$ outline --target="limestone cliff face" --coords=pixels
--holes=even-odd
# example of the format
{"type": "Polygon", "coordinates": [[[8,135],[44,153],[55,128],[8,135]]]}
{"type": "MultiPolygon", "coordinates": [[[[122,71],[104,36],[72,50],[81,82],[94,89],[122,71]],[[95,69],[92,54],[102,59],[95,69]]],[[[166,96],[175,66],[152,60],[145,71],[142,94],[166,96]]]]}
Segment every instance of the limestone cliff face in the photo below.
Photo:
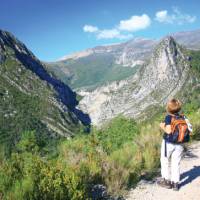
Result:
{"type": "MultiPolygon", "coordinates": [[[[177,44],[172,37],[166,37],[156,46],[153,53],[150,58],[140,70],[133,76],[128,79],[118,82],[114,82],[111,84],[98,88],[92,92],[84,93],[84,97],[80,103],[80,108],[89,114],[92,120],[92,124],[99,125],[120,114],[135,118],[141,117],[143,112],[152,106],[161,105],[167,101],[167,99],[175,95],[189,79],[189,64],[186,56],[184,55],[182,47],[177,44]]],[[[79,93],[83,96],[83,91],[79,93]]]]}
{"type": "Polygon", "coordinates": [[[122,47],[123,47],[120,53],[115,57],[115,61],[116,63],[125,67],[133,67],[135,66],[144,64],[145,62],[150,56],[152,52],[153,47],[156,45],[157,41],[152,40],[148,39],[141,38],[137,38],[124,43],[122,43],[122,47]]]}

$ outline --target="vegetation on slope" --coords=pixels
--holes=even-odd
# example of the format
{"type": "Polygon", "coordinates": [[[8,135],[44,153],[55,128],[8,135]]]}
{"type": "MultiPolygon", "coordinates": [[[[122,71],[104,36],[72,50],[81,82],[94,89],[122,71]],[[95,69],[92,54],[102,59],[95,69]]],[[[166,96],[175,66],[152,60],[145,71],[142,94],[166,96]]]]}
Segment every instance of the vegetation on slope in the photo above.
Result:
{"type": "MultiPolygon", "coordinates": [[[[104,128],[100,130],[93,129],[89,135],[85,135],[81,134],[70,140],[61,139],[53,153],[46,150],[49,148],[45,145],[42,146],[35,138],[36,132],[22,132],[20,139],[15,148],[9,157],[5,158],[1,149],[0,162],[0,193],[4,199],[65,199],[83,200],[90,199],[91,190],[92,186],[98,183],[106,185],[110,193],[114,195],[124,194],[125,190],[135,185],[141,177],[149,178],[156,174],[159,166],[160,143],[161,143],[162,134],[159,129],[159,121],[156,120],[152,123],[145,122],[138,124],[132,120],[123,118],[119,116],[104,128]]],[[[200,135],[200,125],[199,121],[200,113],[200,108],[193,107],[192,103],[186,103],[184,109],[189,117],[194,127],[194,138],[198,139],[200,135]]],[[[164,117],[162,112],[159,117],[164,117]]]]}
{"type": "Polygon", "coordinates": [[[11,34],[8,32],[0,30],[0,145],[6,144],[8,152],[11,151],[20,138],[20,133],[29,130],[35,130],[37,137],[44,141],[51,140],[52,142],[61,136],[69,137],[82,128],[79,119],[80,119],[81,111],[75,109],[76,103],[77,102],[75,93],[67,86],[47,73],[40,61],[27,49],[25,45],[18,40],[11,34]]]}
{"type": "Polygon", "coordinates": [[[72,132],[77,130],[79,127],[78,122],[73,121],[73,116],[70,116],[70,113],[66,112],[62,112],[49,100],[55,96],[53,90],[38,78],[30,71],[26,69],[19,63],[15,60],[7,58],[4,63],[0,65],[0,106],[1,104],[0,111],[1,112],[0,119],[0,143],[7,143],[10,148],[15,144],[19,137],[19,133],[28,130],[36,130],[38,137],[51,138],[49,135],[56,136],[57,132],[65,133],[67,137],[67,135],[72,135],[72,132]],[[54,126],[55,131],[50,130],[44,122],[44,120],[50,120],[51,126],[54,126]]]}
{"type": "Polygon", "coordinates": [[[87,87],[91,87],[93,88],[112,81],[122,80],[134,74],[138,68],[137,66],[133,67],[134,68],[129,67],[125,67],[113,63],[113,59],[111,55],[97,54],[82,58],[81,58],[77,60],[69,60],[56,63],[47,64],[47,69],[50,71],[60,79],[64,82],[69,85],[73,88],[87,87]]]}
{"type": "Polygon", "coordinates": [[[190,61],[193,71],[194,69],[199,75],[200,69],[200,63],[199,65],[200,61],[200,51],[198,51],[190,50],[189,52],[188,50],[188,55],[189,55],[191,60],[190,61]]]}
{"type": "MultiPolygon", "coordinates": [[[[146,145],[154,145],[147,142],[143,144],[137,143],[138,127],[132,120],[127,120],[123,118],[118,118],[113,121],[111,126],[103,131],[94,130],[90,135],[81,135],[76,137],[72,140],[66,141],[61,141],[58,147],[59,151],[58,155],[54,159],[49,158],[49,154],[42,154],[35,138],[33,132],[26,132],[22,134],[21,139],[17,144],[15,150],[8,159],[2,158],[0,170],[0,191],[4,199],[76,199],[89,199],[88,194],[93,184],[98,183],[105,184],[111,193],[118,193],[123,189],[134,184],[139,178],[142,170],[147,170],[152,167],[147,163],[148,155],[146,145]],[[117,131],[117,136],[111,133],[117,131]],[[135,139],[135,143],[133,143],[133,136],[135,139]]],[[[155,149],[151,149],[152,154],[156,153],[155,149]]]]}

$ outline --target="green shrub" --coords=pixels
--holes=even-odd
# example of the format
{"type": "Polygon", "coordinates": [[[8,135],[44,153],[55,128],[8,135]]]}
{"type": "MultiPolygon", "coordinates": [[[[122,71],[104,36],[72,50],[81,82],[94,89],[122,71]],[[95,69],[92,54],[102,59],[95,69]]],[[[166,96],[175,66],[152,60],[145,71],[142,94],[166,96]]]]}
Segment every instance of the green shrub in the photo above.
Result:
{"type": "Polygon", "coordinates": [[[159,124],[158,122],[154,122],[154,123],[143,127],[138,137],[138,148],[140,148],[142,153],[144,164],[144,172],[148,174],[154,174],[159,166],[160,162],[160,146],[162,138],[162,134],[159,128],[159,124]]]}
{"type": "MultiPolygon", "coordinates": [[[[65,199],[68,200],[84,200],[89,199],[89,195],[91,188],[94,184],[104,184],[108,189],[109,193],[115,195],[124,194],[127,189],[135,185],[142,177],[149,178],[156,174],[160,163],[160,146],[162,138],[162,134],[159,128],[159,121],[162,116],[158,116],[158,120],[150,123],[146,122],[137,125],[133,120],[120,117],[117,118],[100,130],[92,129],[91,133],[87,135],[79,135],[70,140],[66,140],[62,139],[58,146],[58,156],[50,157],[46,154],[42,153],[48,144],[39,145],[42,144],[38,140],[36,132],[30,131],[22,133],[20,139],[16,145],[15,151],[6,159],[3,155],[0,164],[0,194],[3,199],[36,200],[40,199],[49,200],[65,199]]],[[[200,125],[199,121],[200,115],[200,110],[191,109],[191,112],[188,112],[188,117],[193,125],[194,133],[193,139],[198,139],[200,135],[200,125]]]]}
{"type": "Polygon", "coordinates": [[[132,141],[135,136],[139,133],[139,130],[137,125],[135,121],[131,119],[126,118],[121,116],[117,116],[119,117],[114,118],[109,124],[102,128],[102,130],[94,130],[94,134],[95,134],[104,150],[105,151],[108,153],[110,153],[121,148],[125,143],[132,141]]]}
{"type": "Polygon", "coordinates": [[[142,166],[142,157],[141,152],[138,151],[133,143],[125,144],[122,148],[111,153],[110,156],[105,157],[105,158],[102,163],[102,175],[109,192],[113,194],[118,195],[131,185],[132,185],[137,182],[140,176],[140,174],[142,166]]]}

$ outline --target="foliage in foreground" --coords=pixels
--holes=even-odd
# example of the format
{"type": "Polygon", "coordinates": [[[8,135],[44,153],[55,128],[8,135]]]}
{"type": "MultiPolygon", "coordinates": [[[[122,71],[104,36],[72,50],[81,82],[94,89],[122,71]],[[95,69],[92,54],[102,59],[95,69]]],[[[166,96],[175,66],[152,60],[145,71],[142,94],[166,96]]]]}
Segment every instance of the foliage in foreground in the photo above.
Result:
{"type": "MultiPolygon", "coordinates": [[[[21,135],[21,140],[17,143],[15,151],[7,159],[3,156],[3,152],[1,149],[0,162],[0,194],[3,199],[15,199],[19,200],[26,199],[45,199],[85,200],[90,199],[90,193],[92,186],[98,183],[106,185],[110,194],[115,195],[123,194],[126,189],[133,186],[139,181],[141,177],[150,178],[157,173],[159,165],[159,153],[161,138],[162,134],[158,128],[159,122],[137,124],[133,121],[122,117],[118,117],[112,121],[109,125],[100,130],[93,129],[91,134],[87,135],[80,135],[71,140],[61,140],[58,146],[58,155],[53,157],[49,155],[49,151],[42,151],[40,147],[33,131],[25,132],[21,135]]],[[[199,122],[200,112],[198,108],[195,112],[192,106],[188,103],[185,108],[194,126],[194,138],[198,139],[200,131],[200,124],[199,122]]]]}

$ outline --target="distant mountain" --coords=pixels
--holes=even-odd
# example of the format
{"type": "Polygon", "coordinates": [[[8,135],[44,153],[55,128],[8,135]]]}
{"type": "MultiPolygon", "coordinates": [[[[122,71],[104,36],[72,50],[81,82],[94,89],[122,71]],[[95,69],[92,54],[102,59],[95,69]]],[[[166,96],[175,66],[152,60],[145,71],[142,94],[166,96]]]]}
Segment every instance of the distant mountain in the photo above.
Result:
{"type": "Polygon", "coordinates": [[[85,90],[80,91],[80,95],[84,96],[79,105],[81,109],[88,113],[92,119],[92,123],[96,125],[100,125],[106,122],[120,114],[130,117],[138,119],[142,118],[143,119],[153,115],[161,106],[165,104],[168,99],[177,95],[180,95],[184,92],[190,91],[192,87],[198,85],[200,82],[191,71],[190,66],[190,57],[186,50],[176,42],[173,38],[169,36],[160,41],[155,47],[153,52],[146,63],[139,69],[136,74],[124,80],[111,83],[98,88],[92,92],[84,91],[85,90]]]}
{"type": "Polygon", "coordinates": [[[132,75],[137,71],[138,67],[142,65],[149,56],[151,54],[152,50],[156,43],[156,41],[141,38],[137,38],[132,40],[125,43],[103,46],[99,46],[80,52],[67,56],[63,57],[61,61],[51,63],[47,63],[48,69],[50,71],[63,81],[68,84],[75,89],[85,87],[93,88],[97,87],[105,83],[114,81],[118,80],[122,80],[132,75]]]}
{"type": "Polygon", "coordinates": [[[111,54],[100,53],[100,54],[95,53],[95,54],[75,60],[72,59],[65,61],[55,63],[47,64],[48,68],[46,69],[55,75],[55,76],[75,89],[84,87],[91,88],[95,88],[105,83],[110,82],[117,80],[121,80],[132,74],[134,74],[136,70],[136,68],[124,68],[120,65],[115,63],[114,60],[114,56],[111,54]]]}
{"type": "MultiPolygon", "coordinates": [[[[127,42],[118,44],[110,45],[99,46],[69,55],[65,56],[59,61],[47,64],[48,70],[55,74],[59,78],[63,81],[71,86],[71,87],[76,89],[81,88],[95,88],[109,82],[120,80],[122,80],[134,74],[150,57],[154,48],[160,41],[141,38],[136,38],[127,42]]],[[[188,48],[197,50],[200,49],[200,30],[194,31],[182,32],[171,34],[175,39],[178,43],[188,48]]]]}
{"type": "Polygon", "coordinates": [[[175,39],[178,43],[186,47],[187,48],[195,50],[200,50],[200,30],[194,30],[196,31],[191,31],[179,32],[172,34],[171,34],[175,39]]]}
{"type": "Polygon", "coordinates": [[[89,117],[76,108],[78,103],[76,99],[76,93],[72,91],[69,87],[59,80],[55,78],[46,71],[44,65],[29,51],[25,45],[8,32],[0,30],[0,107],[0,142],[8,141],[9,142],[14,140],[19,137],[19,135],[22,131],[31,130],[36,130],[43,135],[45,133],[51,136],[60,135],[67,137],[74,135],[82,125],[82,123],[87,124],[91,123],[89,117]]]}
{"type": "Polygon", "coordinates": [[[114,63],[117,64],[124,66],[134,67],[135,65],[143,63],[143,61],[147,55],[151,52],[151,49],[155,46],[156,42],[153,40],[142,38],[136,38],[124,43],[113,44],[111,45],[98,46],[90,49],[85,49],[87,50],[79,52],[66,56],[65,56],[59,61],[64,61],[72,59],[77,60],[81,58],[90,56],[96,54],[100,55],[103,54],[109,54],[113,55],[114,63]]]}

